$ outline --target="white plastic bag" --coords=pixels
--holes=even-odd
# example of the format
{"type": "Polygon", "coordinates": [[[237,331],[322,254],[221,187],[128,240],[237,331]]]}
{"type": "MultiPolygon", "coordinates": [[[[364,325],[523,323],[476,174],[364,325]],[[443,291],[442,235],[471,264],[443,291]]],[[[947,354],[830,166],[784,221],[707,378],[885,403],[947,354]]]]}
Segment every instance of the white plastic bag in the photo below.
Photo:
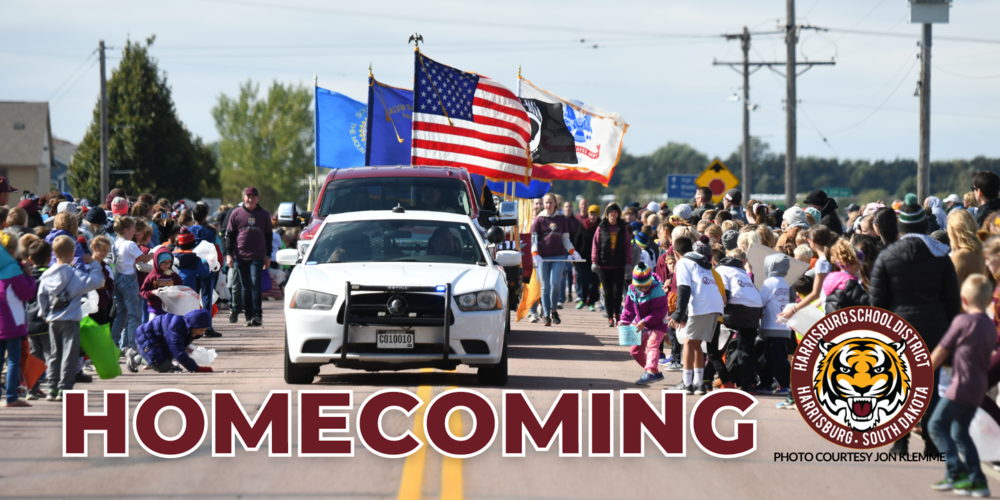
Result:
{"type": "Polygon", "coordinates": [[[81,309],[84,315],[90,315],[98,312],[99,308],[99,297],[95,289],[82,296],[82,300],[81,309]]]}
{"type": "Polygon", "coordinates": [[[976,446],[981,461],[991,462],[996,461],[1000,461],[1000,425],[997,424],[990,415],[981,409],[977,409],[976,413],[969,427],[969,433],[976,446]]]}
{"type": "Polygon", "coordinates": [[[206,240],[204,240],[194,248],[193,252],[206,262],[211,272],[215,272],[219,270],[221,266],[218,260],[218,255],[214,245],[206,240]]]}
{"type": "Polygon", "coordinates": [[[201,308],[201,302],[199,294],[187,286],[170,286],[154,290],[152,293],[161,299],[163,310],[166,312],[178,315],[183,315],[194,310],[201,308]]]}
{"type": "Polygon", "coordinates": [[[209,366],[217,356],[216,349],[206,349],[197,345],[189,355],[199,366],[209,366]]]}
{"type": "Polygon", "coordinates": [[[215,284],[215,288],[214,292],[220,299],[228,301],[231,300],[231,294],[229,290],[228,283],[228,278],[227,273],[219,273],[216,280],[215,284]]]}
{"type": "MultiPolygon", "coordinates": [[[[824,317],[823,312],[814,306],[809,305],[799,310],[790,318],[786,322],[787,326],[802,335],[807,334],[810,328],[824,317]]],[[[794,304],[787,304],[785,311],[794,306],[794,304]]]]}

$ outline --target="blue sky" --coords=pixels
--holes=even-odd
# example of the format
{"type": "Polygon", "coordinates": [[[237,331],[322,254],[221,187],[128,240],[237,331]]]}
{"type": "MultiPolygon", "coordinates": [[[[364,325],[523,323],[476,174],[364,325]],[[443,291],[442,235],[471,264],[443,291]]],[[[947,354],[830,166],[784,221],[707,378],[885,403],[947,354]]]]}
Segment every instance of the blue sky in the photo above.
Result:
{"type": "MultiPolygon", "coordinates": [[[[740,103],[727,99],[739,90],[742,76],[711,61],[741,59],[739,43],[716,35],[741,31],[744,25],[757,32],[774,31],[785,16],[785,0],[615,1],[403,1],[327,2],[303,0],[48,1],[0,3],[0,100],[50,101],[53,135],[75,142],[81,141],[92,116],[99,88],[98,66],[88,57],[102,37],[109,46],[109,77],[127,37],[141,40],[156,34],[152,52],[168,76],[179,117],[191,131],[210,141],[218,138],[210,112],[220,94],[234,95],[244,80],[311,84],[315,72],[320,85],[364,101],[369,62],[381,82],[411,88],[413,50],[405,44],[411,32],[423,34],[425,54],[445,64],[485,75],[513,87],[519,63],[525,77],[549,91],[619,112],[631,125],[624,144],[631,153],[645,154],[670,141],[688,143],[711,156],[726,156],[735,149],[741,138],[740,103]]],[[[908,4],[903,0],[797,0],[797,23],[833,28],[908,35],[902,36],[805,31],[801,37],[798,60],[837,60],[835,67],[818,66],[799,77],[799,155],[864,159],[916,158],[918,143],[918,98],[913,96],[919,74],[917,55],[920,27],[908,23],[908,4]]],[[[932,90],[932,159],[1000,156],[1000,91],[1000,43],[980,43],[942,39],[948,37],[1000,39],[994,29],[1000,18],[1000,1],[961,0],[952,7],[950,24],[935,26],[932,90]]],[[[784,78],[764,68],[751,76],[751,133],[769,142],[773,151],[784,151],[784,78]]],[[[781,35],[754,36],[750,59],[783,61],[785,49],[781,35]]]]}

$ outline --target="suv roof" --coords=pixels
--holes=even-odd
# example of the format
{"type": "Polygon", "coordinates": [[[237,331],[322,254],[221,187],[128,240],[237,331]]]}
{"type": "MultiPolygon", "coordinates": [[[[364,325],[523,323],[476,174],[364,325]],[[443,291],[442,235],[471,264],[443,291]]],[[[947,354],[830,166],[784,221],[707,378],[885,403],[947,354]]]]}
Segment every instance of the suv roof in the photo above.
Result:
{"type": "Polygon", "coordinates": [[[465,169],[452,167],[399,165],[390,166],[378,166],[356,167],[332,170],[326,178],[326,182],[335,179],[374,177],[412,177],[445,178],[456,176],[465,179],[469,176],[465,169]]]}

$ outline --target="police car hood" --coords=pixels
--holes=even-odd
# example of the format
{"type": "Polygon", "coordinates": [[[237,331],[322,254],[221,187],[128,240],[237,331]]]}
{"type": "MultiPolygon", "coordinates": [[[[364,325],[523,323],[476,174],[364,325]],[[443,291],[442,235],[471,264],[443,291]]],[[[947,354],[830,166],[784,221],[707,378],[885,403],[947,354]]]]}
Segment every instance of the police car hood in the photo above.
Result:
{"type": "Polygon", "coordinates": [[[454,295],[492,289],[500,271],[493,266],[479,265],[434,263],[430,264],[409,262],[405,263],[383,262],[385,263],[337,263],[310,265],[305,266],[307,280],[309,289],[340,295],[345,291],[345,283],[349,282],[353,285],[386,286],[437,286],[451,283],[454,295]]]}

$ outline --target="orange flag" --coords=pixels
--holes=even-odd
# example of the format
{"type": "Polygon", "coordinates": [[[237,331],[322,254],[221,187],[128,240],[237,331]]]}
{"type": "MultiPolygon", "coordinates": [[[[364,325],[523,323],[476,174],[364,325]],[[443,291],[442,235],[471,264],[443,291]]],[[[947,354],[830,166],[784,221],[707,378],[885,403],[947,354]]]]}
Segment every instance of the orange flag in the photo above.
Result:
{"type": "Polygon", "coordinates": [[[537,270],[533,270],[530,278],[530,282],[524,290],[522,298],[520,302],[516,317],[517,322],[521,320],[528,315],[528,311],[536,302],[540,300],[541,292],[540,283],[537,277],[537,270]]]}

